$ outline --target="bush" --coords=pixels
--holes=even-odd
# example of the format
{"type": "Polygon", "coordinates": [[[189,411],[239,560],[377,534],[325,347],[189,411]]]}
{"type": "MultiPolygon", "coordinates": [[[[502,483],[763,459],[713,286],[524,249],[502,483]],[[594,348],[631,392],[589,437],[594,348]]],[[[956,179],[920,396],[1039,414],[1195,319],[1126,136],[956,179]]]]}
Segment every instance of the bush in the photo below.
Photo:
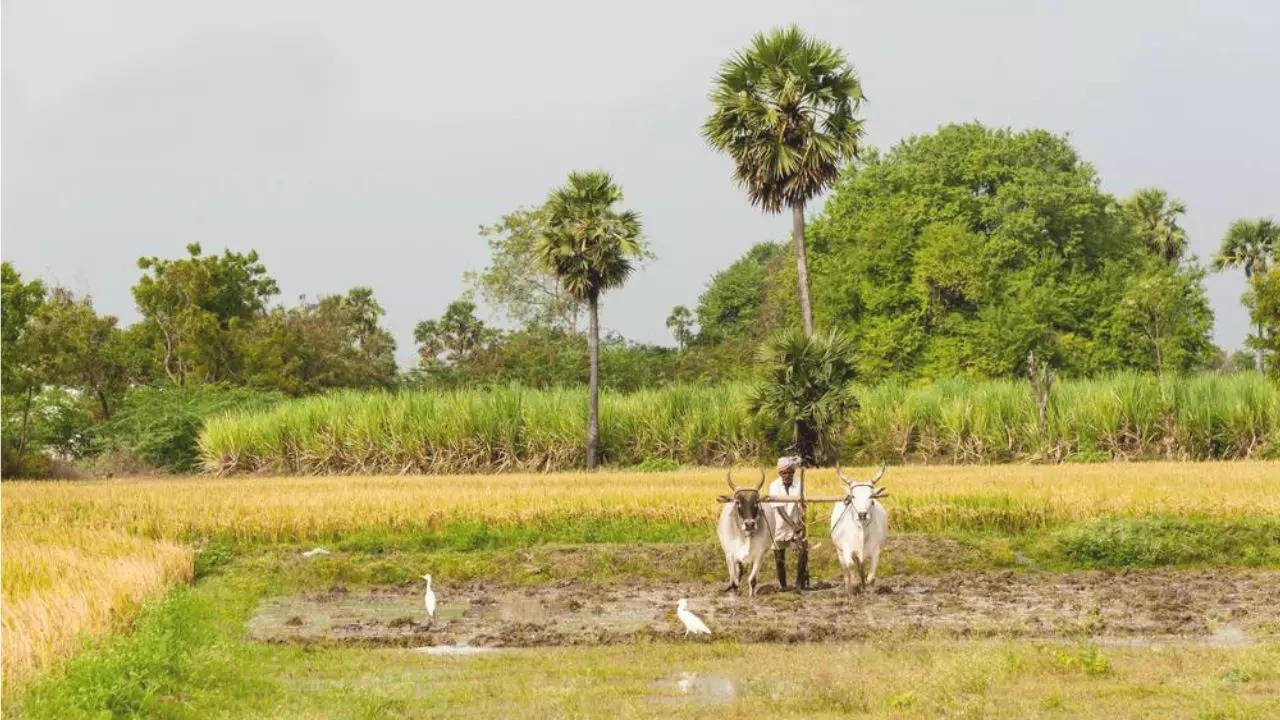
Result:
{"type": "Polygon", "coordinates": [[[206,385],[190,388],[137,388],[128,393],[111,419],[100,427],[97,434],[96,448],[99,452],[123,455],[134,458],[144,466],[172,472],[189,472],[197,466],[197,438],[203,424],[207,419],[232,410],[264,410],[284,399],[285,395],[242,387],[230,387],[219,385],[206,385]]]}

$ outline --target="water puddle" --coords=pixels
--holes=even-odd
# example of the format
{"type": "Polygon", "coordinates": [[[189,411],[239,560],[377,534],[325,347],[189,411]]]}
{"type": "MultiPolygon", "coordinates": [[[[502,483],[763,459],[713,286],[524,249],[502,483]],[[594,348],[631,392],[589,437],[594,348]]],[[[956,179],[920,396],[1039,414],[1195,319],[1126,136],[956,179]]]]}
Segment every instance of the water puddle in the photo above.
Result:
{"type": "Polygon", "coordinates": [[[740,694],[736,681],[724,676],[684,671],[674,676],[658,682],[657,687],[662,691],[661,700],[690,703],[729,704],[736,700],[740,694]]]}
{"type": "Polygon", "coordinates": [[[1105,636],[1096,638],[1095,642],[1100,646],[1121,647],[1152,648],[1184,646],[1197,646],[1227,649],[1239,649],[1251,647],[1258,642],[1238,626],[1224,624],[1216,628],[1210,635],[1163,635],[1105,636]]]}
{"type": "Polygon", "coordinates": [[[499,648],[462,645],[444,645],[442,646],[429,646],[412,649],[415,652],[419,652],[434,656],[444,656],[448,657],[465,656],[471,656],[496,652],[499,648]]]}

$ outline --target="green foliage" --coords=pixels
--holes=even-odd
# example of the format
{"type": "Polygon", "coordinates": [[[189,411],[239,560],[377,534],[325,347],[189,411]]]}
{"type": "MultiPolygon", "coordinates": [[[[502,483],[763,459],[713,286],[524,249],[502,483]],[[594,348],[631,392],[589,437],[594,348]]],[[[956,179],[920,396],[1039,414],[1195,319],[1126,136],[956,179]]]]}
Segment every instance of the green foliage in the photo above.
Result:
{"type": "Polygon", "coordinates": [[[679,349],[683,350],[693,336],[693,316],[690,310],[684,305],[676,305],[666,319],[666,327],[671,331],[679,349]]]}
{"type": "MultiPolygon", "coordinates": [[[[1280,272],[1270,272],[1260,276],[1255,276],[1252,281],[1254,300],[1252,311],[1253,319],[1258,329],[1258,334],[1254,337],[1255,346],[1262,352],[1273,358],[1280,357],[1280,272]]],[[[1267,372],[1272,379],[1280,380],[1280,364],[1274,360],[1267,365],[1267,372]]]]}
{"type": "Polygon", "coordinates": [[[504,216],[494,225],[481,227],[480,234],[487,237],[491,254],[490,265],[478,273],[468,273],[463,277],[488,305],[498,310],[510,321],[520,327],[533,327],[570,332],[577,331],[581,304],[566,293],[555,275],[538,261],[536,250],[541,238],[546,232],[547,212],[544,207],[518,209],[504,216]]]}
{"type": "Polygon", "coordinates": [[[1238,267],[1244,270],[1247,279],[1259,275],[1265,275],[1280,251],[1280,225],[1268,218],[1260,218],[1255,220],[1236,220],[1229,228],[1213,261],[1214,269],[1219,270],[1238,267]]]}
{"type": "Polygon", "coordinates": [[[833,183],[843,162],[857,155],[863,120],[855,117],[864,95],[852,67],[840,50],[791,26],[755,35],[745,50],[735,54],[721,66],[711,97],[713,111],[703,125],[703,135],[711,146],[730,155],[735,164],[735,177],[754,204],[769,212],[802,205],[833,183]]]}
{"type": "Polygon", "coordinates": [[[112,316],[99,316],[95,312],[90,298],[77,299],[66,289],[55,287],[37,313],[31,332],[45,362],[46,382],[62,384],[82,391],[93,406],[99,419],[109,419],[116,403],[134,376],[139,363],[136,347],[130,342],[131,338],[116,327],[117,319],[112,316]]]}
{"type": "Polygon", "coordinates": [[[137,388],[127,394],[115,415],[98,430],[98,447],[103,450],[122,453],[137,459],[145,466],[176,472],[190,472],[197,464],[197,438],[204,422],[218,414],[234,410],[245,411],[262,410],[282,400],[283,395],[248,388],[213,385],[202,385],[189,388],[137,388]]]}
{"type": "Polygon", "coordinates": [[[569,296],[581,302],[593,301],[604,291],[622,285],[633,270],[636,262],[647,257],[646,246],[642,240],[639,216],[634,211],[615,211],[612,206],[623,199],[621,188],[604,171],[570,172],[568,184],[552,192],[546,203],[546,226],[533,254],[553,273],[569,296]]]}
{"type": "Polygon", "coordinates": [[[1214,564],[1265,565],[1280,562],[1280,522],[1256,520],[1239,520],[1167,518],[1136,518],[1112,517],[1073,525],[1054,531],[1046,538],[1048,554],[1065,559],[1071,566],[1093,568],[1144,567],[1197,564],[1214,564]]]}
{"type": "Polygon", "coordinates": [[[448,366],[464,362],[483,349],[485,344],[497,335],[496,331],[485,327],[484,322],[475,316],[476,305],[468,299],[459,299],[449,304],[440,320],[425,320],[418,323],[414,331],[414,338],[419,346],[418,352],[424,371],[441,365],[448,366]]]}
{"type": "Polygon", "coordinates": [[[1181,262],[1186,251],[1188,242],[1185,230],[1178,225],[1178,218],[1186,213],[1186,205],[1178,200],[1171,200],[1165,191],[1157,188],[1147,188],[1138,191],[1124,202],[1123,208],[1136,233],[1150,254],[1169,263],[1181,262]]]}
{"type": "Polygon", "coordinates": [[[230,379],[239,368],[234,331],[264,310],[267,299],[278,292],[278,287],[254,251],[244,254],[225,251],[221,257],[215,255],[203,256],[200,244],[192,243],[186,247],[189,257],[176,259],[139,258],[138,265],[145,275],[131,288],[138,308],[142,315],[156,364],[173,383],[184,386],[189,382],[216,382],[230,379]]]}
{"type": "Polygon", "coordinates": [[[379,318],[385,313],[368,287],[354,287],[345,295],[326,295],[313,302],[302,301],[296,308],[276,308],[244,326],[238,337],[238,350],[242,356],[243,371],[233,379],[254,387],[297,395],[314,393],[333,388],[389,388],[397,382],[397,369],[394,358],[395,342],[390,333],[378,325],[379,318]]]}
{"type": "Polygon", "coordinates": [[[634,469],[641,472],[671,472],[679,469],[679,465],[676,461],[666,458],[651,458],[645,460],[634,466],[634,469]]]}
{"type": "Polygon", "coordinates": [[[768,328],[778,327],[778,322],[769,318],[766,310],[772,279],[781,274],[782,263],[787,257],[784,246],[774,243],[761,243],[752,247],[744,256],[713,276],[707,288],[699,298],[696,311],[699,328],[699,341],[703,343],[716,343],[728,338],[742,338],[761,339],[768,328]]]}
{"type": "MultiPolygon", "coordinates": [[[[874,155],[845,173],[813,228],[813,284],[818,324],[844,328],[856,339],[860,374],[868,378],[1008,377],[1016,375],[1031,350],[1069,376],[1088,376],[1122,368],[1155,366],[1125,352],[1141,340],[1137,330],[1113,320],[1130,279],[1146,269],[1152,256],[1134,221],[1098,188],[1097,176],[1064,139],[1040,130],[1013,132],[974,124],[945,126],[933,135],[910,137],[884,156],[874,155]]],[[[1199,300],[1170,324],[1186,332],[1163,339],[1168,356],[1197,359],[1207,340],[1199,300]]]]}
{"type": "Polygon", "coordinates": [[[1180,267],[1160,262],[1153,262],[1126,282],[1121,299],[1112,318],[1112,330],[1116,339],[1117,353],[1128,367],[1153,370],[1159,374],[1166,372],[1181,372],[1209,366],[1215,349],[1210,340],[1213,318],[1203,284],[1204,271],[1192,266],[1180,267]]]}
{"type": "Polygon", "coordinates": [[[2,345],[0,349],[0,384],[3,393],[2,408],[3,429],[0,433],[0,455],[3,459],[0,471],[4,476],[27,475],[42,475],[47,468],[47,461],[30,451],[33,402],[45,381],[39,344],[33,339],[30,330],[33,319],[43,303],[46,289],[39,279],[24,283],[19,272],[7,261],[1,264],[3,296],[0,300],[0,313],[2,321],[2,345]]]}
{"type": "MultiPolygon", "coordinates": [[[[524,469],[537,471],[583,467],[586,459],[581,439],[587,418],[584,388],[533,390],[513,386],[486,390],[442,392],[361,393],[345,392],[287,402],[265,412],[240,412],[209,421],[201,435],[200,446],[205,469],[228,472],[251,471],[296,473],[349,472],[360,466],[366,472],[475,472],[524,469]]],[[[759,430],[746,410],[743,387],[676,386],[622,394],[602,393],[601,456],[604,462],[627,467],[660,457],[691,465],[721,464],[766,455],[759,430]]]]}
{"type": "MultiPolygon", "coordinates": [[[[955,380],[914,387],[894,381],[852,388],[860,407],[834,441],[845,463],[912,462],[984,463],[1018,461],[1062,462],[1119,459],[1236,459],[1280,456],[1280,386],[1256,374],[1167,377],[1122,374],[1093,380],[1058,380],[1049,408],[1047,433],[1037,430],[1035,403],[1024,380],[955,380]]],[[[333,473],[419,472],[428,473],[574,469],[585,462],[579,440],[586,421],[583,388],[531,389],[513,387],[446,392],[339,393],[287,402],[263,412],[239,411],[208,421],[200,438],[201,457],[207,469],[230,472],[333,473]]],[[[603,394],[602,452],[605,462],[627,467],[662,458],[687,466],[769,461],[794,440],[785,428],[767,427],[748,411],[750,385],[676,385],[656,390],[603,394]]]]}
{"type": "Polygon", "coordinates": [[[1215,270],[1238,267],[1243,269],[1249,287],[1242,299],[1251,314],[1256,333],[1247,341],[1257,351],[1257,368],[1262,371],[1268,368],[1266,355],[1275,349],[1277,324],[1273,297],[1275,281],[1266,279],[1271,275],[1269,271],[1280,255],[1280,225],[1267,217],[1254,220],[1237,220],[1230,227],[1212,264],[1215,270]],[[1259,292],[1269,297],[1264,298],[1254,294],[1259,292]],[[1260,302],[1266,304],[1266,309],[1259,306],[1260,302]]]}
{"type": "Polygon", "coordinates": [[[3,365],[2,382],[5,395],[25,392],[30,373],[27,364],[33,362],[33,350],[26,341],[26,334],[29,324],[44,300],[46,290],[44,284],[38,279],[27,282],[22,281],[21,276],[9,262],[5,261],[1,265],[3,296],[0,302],[0,324],[2,328],[3,351],[0,355],[0,361],[3,365]]]}
{"type": "Polygon", "coordinates": [[[851,339],[835,332],[820,333],[809,338],[797,330],[773,338],[761,350],[762,379],[752,390],[748,399],[748,407],[771,433],[775,445],[788,445],[787,439],[794,443],[799,454],[811,464],[823,464],[838,459],[839,449],[834,441],[857,407],[853,384],[855,373],[851,339]]]}

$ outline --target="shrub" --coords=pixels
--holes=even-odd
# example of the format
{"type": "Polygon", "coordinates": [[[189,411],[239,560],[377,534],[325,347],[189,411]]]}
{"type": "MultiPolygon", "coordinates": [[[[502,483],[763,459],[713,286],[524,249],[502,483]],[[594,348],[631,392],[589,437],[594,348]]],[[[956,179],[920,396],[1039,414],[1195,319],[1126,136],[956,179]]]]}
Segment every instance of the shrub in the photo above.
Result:
{"type": "Polygon", "coordinates": [[[197,466],[197,437],[206,419],[231,410],[264,410],[285,398],[280,393],[259,391],[250,388],[205,385],[188,388],[137,388],[128,393],[111,419],[99,428],[96,446],[100,452],[119,453],[136,458],[142,465],[172,472],[189,472],[197,466]]]}

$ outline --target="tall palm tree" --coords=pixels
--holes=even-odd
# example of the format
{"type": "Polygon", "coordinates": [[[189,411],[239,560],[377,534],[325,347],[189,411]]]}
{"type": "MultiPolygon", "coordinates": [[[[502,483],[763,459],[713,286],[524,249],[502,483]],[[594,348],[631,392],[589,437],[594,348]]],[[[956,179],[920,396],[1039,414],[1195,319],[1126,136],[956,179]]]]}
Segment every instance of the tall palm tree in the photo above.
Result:
{"type": "Polygon", "coordinates": [[[648,255],[642,239],[639,215],[630,211],[615,211],[612,206],[624,198],[621,189],[605,171],[571,172],[567,184],[551,192],[546,204],[547,226],[536,247],[535,254],[558,279],[568,295],[587,306],[589,318],[589,377],[587,461],[588,468],[595,468],[599,461],[598,397],[599,393],[599,296],[606,290],[621,286],[633,270],[636,262],[648,255]]]}
{"type": "Polygon", "coordinates": [[[1178,218],[1186,212],[1186,205],[1178,200],[1170,199],[1165,191],[1157,188],[1146,188],[1138,191],[1125,202],[1125,207],[1150,251],[1167,262],[1175,263],[1181,259],[1187,247],[1187,237],[1185,231],[1178,223],[1178,218]]]}
{"type": "Polygon", "coordinates": [[[734,54],[721,66],[711,97],[713,111],[703,125],[703,135],[713,148],[729,153],[736,166],[735,178],[747,191],[751,203],[772,214],[791,208],[800,302],[806,336],[813,332],[804,235],[804,204],[834,183],[843,162],[857,156],[864,123],[854,116],[865,96],[853,68],[841,51],[793,26],[755,35],[746,49],[734,54]]]}
{"type": "MultiPolygon", "coordinates": [[[[1243,268],[1247,281],[1266,275],[1270,264],[1280,252],[1280,225],[1268,217],[1255,220],[1236,220],[1229,228],[1213,261],[1214,270],[1239,267],[1243,268]]],[[[1259,371],[1264,370],[1263,350],[1259,347],[1256,361],[1259,371]]],[[[1263,339],[1264,328],[1260,322],[1256,326],[1259,340],[1263,339]]]]}

